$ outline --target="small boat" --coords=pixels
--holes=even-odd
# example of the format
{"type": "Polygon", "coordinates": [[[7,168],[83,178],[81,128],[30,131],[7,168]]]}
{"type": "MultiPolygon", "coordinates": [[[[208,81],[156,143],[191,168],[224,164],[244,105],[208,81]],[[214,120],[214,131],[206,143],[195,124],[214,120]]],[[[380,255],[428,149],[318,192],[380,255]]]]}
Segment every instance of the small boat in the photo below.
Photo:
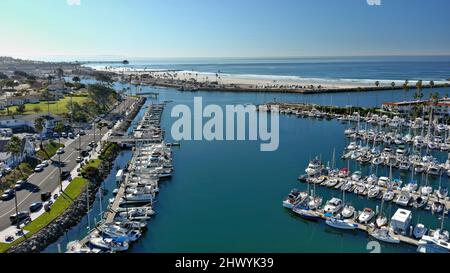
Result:
{"type": "Polygon", "coordinates": [[[438,202],[433,202],[431,208],[433,213],[440,213],[444,210],[445,206],[443,203],[436,201],[438,202]]]}
{"type": "Polygon", "coordinates": [[[377,184],[379,185],[377,186],[383,187],[387,187],[387,186],[390,181],[391,180],[387,177],[381,176],[378,180],[377,184]]]}
{"type": "Polygon", "coordinates": [[[140,231],[134,230],[128,230],[119,226],[113,224],[109,224],[104,226],[100,228],[101,232],[105,235],[112,238],[121,238],[127,241],[129,241],[133,242],[139,239],[141,235],[140,231]]]}
{"type": "Polygon", "coordinates": [[[421,188],[421,193],[423,196],[427,196],[433,192],[433,188],[430,186],[425,186],[421,188]]]}
{"type": "Polygon", "coordinates": [[[375,222],[377,227],[381,227],[387,225],[388,221],[387,217],[381,215],[377,217],[376,222],[375,222]]]}
{"type": "Polygon", "coordinates": [[[293,212],[303,218],[313,220],[319,219],[321,218],[321,214],[318,211],[312,210],[306,207],[301,206],[297,207],[297,206],[293,208],[293,212]]]}
{"type": "Polygon", "coordinates": [[[408,206],[409,203],[411,199],[411,194],[407,191],[402,191],[399,195],[395,202],[397,205],[404,206],[408,206]]]}
{"type": "Polygon", "coordinates": [[[323,166],[322,165],[321,161],[319,159],[315,159],[311,161],[310,161],[306,169],[305,168],[305,173],[309,175],[309,176],[313,176],[319,174],[321,171],[323,166]]]}
{"type": "Polygon", "coordinates": [[[374,185],[370,187],[368,191],[368,198],[375,198],[379,195],[380,191],[380,188],[378,186],[374,185]]]}
{"type": "Polygon", "coordinates": [[[324,213],[328,213],[335,214],[341,210],[343,206],[342,201],[341,199],[335,198],[330,199],[332,200],[327,201],[326,205],[324,207],[324,213]]]}
{"type": "Polygon", "coordinates": [[[383,228],[375,229],[373,231],[369,232],[369,236],[370,235],[378,240],[388,243],[396,243],[394,244],[400,243],[400,239],[391,235],[390,232],[389,228],[385,227],[381,227],[383,228]]]}
{"type": "Polygon", "coordinates": [[[322,203],[322,197],[313,197],[311,196],[307,204],[309,209],[312,210],[318,209],[322,203]]]}
{"type": "Polygon", "coordinates": [[[326,220],[326,224],[330,226],[335,228],[349,230],[353,230],[357,228],[358,226],[357,224],[351,223],[346,220],[335,218],[331,218],[326,220]]]}
{"type": "Polygon", "coordinates": [[[444,187],[440,187],[438,191],[437,192],[437,196],[441,199],[445,199],[448,195],[448,188],[444,187]]]}
{"type": "Polygon", "coordinates": [[[417,209],[420,208],[422,208],[426,206],[428,202],[428,196],[419,196],[413,201],[412,206],[417,209]]]}
{"type": "Polygon", "coordinates": [[[360,180],[362,176],[362,173],[360,171],[356,171],[352,174],[351,179],[356,182],[360,180]]]}
{"type": "Polygon", "coordinates": [[[94,237],[89,240],[89,243],[94,247],[102,249],[116,252],[117,251],[124,251],[128,250],[129,246],[128,242],[123,240],[112,238],[94,237]]]}
{"type": "Polygon", "coordinates": [[[350,143],[346,148],[347,150],[352,151],[357,149],[358,147],[358,146],[356,142],[350,142],[350,143]]]}
{"type": "Polygon", "coordinates": [[[375,184],[377,182],[378,178],[375,174],[371,174],[367,179],[367,183],[370,185],[375,184]]]}
{"type": "Polygon", "coordinates": [[[356,194],[363,195],[365,193],[366,189],[366,185],[363,183],[356,183],[356,188],[355,186],[354,193],[356,194]]]}
{"type": "Polygon", "coordinates": [[[441,240],[447,242],[449,239],[449,232],[446,230],[436,229],[433,234],[433,238],[435,238],[437,240],[441,240]]]}
{"type": "Polygon", "coordinates": [[[415,226],[415,227],[413,231],[413,235],[416,239],[420,239],[426,234],[428,230],[423,224],[419,223],[415,226]]]}
{"type": "Polygon", "coordinates": [[[348,204],[346,205],[345,205],[341,213],[342,217],[345,218],[352,218],[354,216],[355,212],[355,208],[352,206],[348,204]]]}
{"type": "Polygon", "coordinates": [[[362,212],[358,217],[358,221],[365,224],[369,223],[375,215],[375,213],[372,209],[368,208],[365,208],[362,212]]]}
{"type": "Polygon", "coordinates": [[[430,236],[424,235],[419,242],[419,248],[423,247],[422,248],[421,252],[426,253],[449,253],[450,251],[450,246],[446,241],[440,240],[430,236]]]}
{"type": "Polygon", "coordinates": [[[301,192],[297,189],[293,189],[289,194],[285,200],[283,202],[283,207],[288,208],[286,209],[291,209],[297,204],[304,201],[308,195],[306,192],[301,192]]]}
{"type": "Polygon", "coordinates": [[[384,192],[383,196],[383,200],[387,202],[389,202],[393,200],[395,196],[395,195],[394,191],[390,190],[386,190],[388,191],[384,192]]]}
{"type": "Polygon", "coordinates": [[[346,182],[342,185],[341,190],[346,191],[350,191],[353,186],[353,181],[348,181],[346,182]]]}

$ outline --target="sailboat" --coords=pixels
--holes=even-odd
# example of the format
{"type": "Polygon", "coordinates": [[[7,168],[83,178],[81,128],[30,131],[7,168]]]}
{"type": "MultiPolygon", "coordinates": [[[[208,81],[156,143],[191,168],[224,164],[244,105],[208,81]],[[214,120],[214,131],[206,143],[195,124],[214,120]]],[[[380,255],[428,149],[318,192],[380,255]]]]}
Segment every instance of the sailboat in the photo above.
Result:
{"type": "Polygon", "coordinates": [[[341,219],[334,217],[326,220],[326,224],[330,226],[335,228],[349,230],[353,230],[357,228],[358,226],[357,224],[349,222],[349,220],[341,219]]]}
{"type": "Polygon", "coordinates": [[[376,220],[376,224],[379,228],[380,227],[387,225],[388,220],[387,217],[383,216],[383,211],[384,199],[382,199],[381,204],[381,206],[379,215],[376,220]]]}

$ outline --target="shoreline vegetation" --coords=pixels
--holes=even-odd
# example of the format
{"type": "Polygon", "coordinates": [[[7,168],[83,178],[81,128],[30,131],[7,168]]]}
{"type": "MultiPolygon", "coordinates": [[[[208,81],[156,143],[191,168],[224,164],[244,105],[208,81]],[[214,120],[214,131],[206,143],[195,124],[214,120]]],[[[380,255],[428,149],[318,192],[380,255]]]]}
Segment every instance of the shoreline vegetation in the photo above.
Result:
{"type": "Polygon", "coordinates": [[[125,83],[127,82],[134,86],[137,92],[139,86],[143,86],[147,85],[151,86],[175,88],[181,91],[212,91],[235,92],[268,92],[291,93],[310,94],[327,93],[350,92],[382,91],[387,90],[402,90],[444,88],[450,87],[450,81],[431,81],[427,82],[420,80],[416,81],[384,80],[362,80],[358,82],[353,80],[321,79],[310,79],[292,76],[274,76],[254,75],[254,76],[234,74],[206,73],[170,70],[163,70],[153,71],[112,68],[105,67],[104,69],[94,69],[95,73],[104,73],[113,77],[118,81],[125,83]]]}

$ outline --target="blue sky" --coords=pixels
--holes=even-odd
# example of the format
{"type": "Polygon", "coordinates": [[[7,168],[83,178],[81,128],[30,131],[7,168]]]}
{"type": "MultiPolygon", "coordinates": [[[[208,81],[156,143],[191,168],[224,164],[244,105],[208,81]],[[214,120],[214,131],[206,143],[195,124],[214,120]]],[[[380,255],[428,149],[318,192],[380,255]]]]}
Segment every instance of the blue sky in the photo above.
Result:
{"type": "Polygon", "coordinates": [[[381,0],[381,6],[369,6],[365,0],[166,0],[0,0],[0,30],[2,37],[0,44],[0,55],[40,57],[45,56],[89,56],[160,57],[264,57],[389,55],[450,55],[450,0],[381,0]],[[76,3],[69,6],[70,1],[76,3]]]}

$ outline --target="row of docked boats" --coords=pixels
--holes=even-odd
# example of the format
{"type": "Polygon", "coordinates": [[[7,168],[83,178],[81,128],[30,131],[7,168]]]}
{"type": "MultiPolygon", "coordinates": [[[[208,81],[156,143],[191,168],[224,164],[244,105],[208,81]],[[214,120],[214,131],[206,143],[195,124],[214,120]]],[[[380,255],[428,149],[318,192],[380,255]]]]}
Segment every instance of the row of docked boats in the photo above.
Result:
{"type": "MultiPolygon", "coordinates": [[[[310,220],[324,220],[326,225],[337,229],[346,230],[366,230],[370,236],[380,241],[393,244],[397,244],[402,241],[400,236],[409,236],[406,232],[399,229],[398,223],[393,224],[392,221],[399,221],[395,215],[389,220],[383,213],[382,208],[379,213],[369,208],[365,208],[361,211],[357,211],[354,207],[349,204],[345,204],[345,192],[343,192],[343,200],[334,197],[329,200],[322,207],[322,198],[309,193],[293,188],[283,202],[283,206],[302,218],[310,220]]],[[[423,223],[417,223],[409,235],[415,240],[419,240],[419,249],[426,247],[428,252],[435,251],[450,252],[450,247],[442,247],[448,245],[449,233],[441,228],[434,231],[429,230],[423,223]]],[[[400,224],[408,226],[412,218],[410,212],[400,224]]],[[[396,214],[402,215],[405,210],[398,210],[396,214]]]]}
{"type": "Polygon", "coordinates": [[[137,141],[133,149],[133,156],[125,170],[118,170],[116,177],[116,181],[118,186],[113,192],[114,197],[109,200],[108,212],[104,214],[104,219],[89,234],[82,242],[78,241],[72,242],[68,245],[68,253],[101,252],[119,252],[128,250],[131,244],[139,239],[145,230],[147,230],[147,222],[155,213],[153,206],[156,196],[159,191],[159,182],[170,178],[173,171],[172,162],[172,155],[170,147],[163,142],[159,142],[148,136],[163,133],[158,130],[159,126],[160,116],[162,113],[162,105],[152,105],[137,126],[141,133],[145,131],[144,135],[145,141],[137,141]]]}
{"type": "Polygon", "coordinates": [[[378,177],[373,174],[364,177],[360,171],[356,171],[351,174],[347,168],[333,170],[325,167],[317,158],[310,162],[305,170],[306,174],[299,177],[300,181],[312,184],[352,193],[372,199],[380,199],[386,202],[393,202],[400,206],[408,207],[413,207],[417,209],[429,209],[434,213],[439,213],[444,210],[448,194],[448,189],[442,186],[437,189],[433,189],[433,187],[428,185],[419,186],[416,181],[412,180],[408,183],[403,183],[402,179],[393,179],[392,176],[388,177],[382,176],[378,177]]]}

